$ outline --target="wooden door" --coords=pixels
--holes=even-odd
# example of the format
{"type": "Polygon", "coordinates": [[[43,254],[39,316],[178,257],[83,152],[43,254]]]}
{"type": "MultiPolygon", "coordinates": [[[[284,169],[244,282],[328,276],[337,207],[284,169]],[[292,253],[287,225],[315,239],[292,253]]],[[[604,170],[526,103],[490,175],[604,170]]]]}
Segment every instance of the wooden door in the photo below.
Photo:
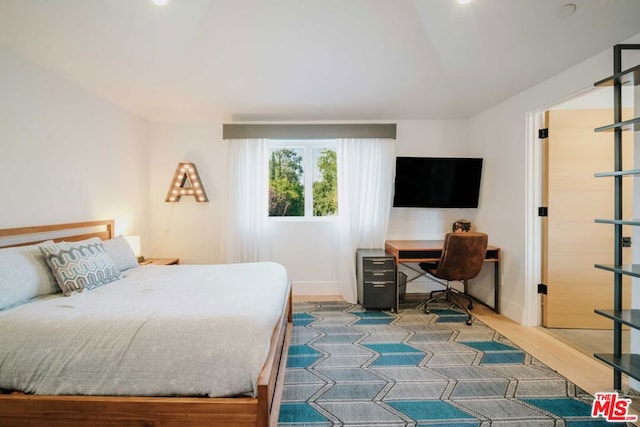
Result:
{"type": "MultiPolygon", "coordinates": [[[[552,110],[547,113],[549,133],[547,149],[546,181],[548,206],[548,216],[543,231],[542,245],[546,252],[542,257],[548,294],[543,298],[543,326],[554,328],[612,329],[612,322],[594,313],[595,308],[613,308],[613,274],[593,267],[597,263],[613,263],[613,225],[594,223],[594,218],[614,218],[613,180],[608,178],[595,178],[593,173],[613,170],[613,135],[607,132],[595,133],[594,128],[613,122],[612,109],[590,109],[586,110],[552,110]]],[[[625,218],[630,217],[632,206],[632,180],[625,180],[624,185],[625,218]]],[[[631,141],[624,141],[625,162],[624,169],[632,169],[633,159],[631,141]]],[[[631,259],[631,248],[624,250],[624,257],[631,259]]],[[[630,285],[626,283],[624,292],[628,294],[630,285]]],[[[629,237],[631,232],[627,229],[623,234],[629,237]]]]}

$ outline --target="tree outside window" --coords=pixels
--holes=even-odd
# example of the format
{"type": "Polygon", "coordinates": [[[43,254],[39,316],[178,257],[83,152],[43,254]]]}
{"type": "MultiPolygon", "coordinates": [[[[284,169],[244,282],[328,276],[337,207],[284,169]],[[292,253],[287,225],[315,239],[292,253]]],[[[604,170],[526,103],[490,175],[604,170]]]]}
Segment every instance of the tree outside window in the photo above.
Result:
{"type": "Polygon", "coordinates": [[[334,149],[323,148],[321,149],[314,149],[314,162],[316,175],[314,176],[313,189],[313,216],[331,216],[337,214],[338,201],[337,184],[337,155],[334,149]]]}
{"type": "Polygon", "coordinates": [[[325,146],[304,146],[300,147],[288,146],[279,145],[271,148],[269,166],[269,217],[302,217],[309,216],[320,217],[337,215],[337,156],[334,148],[325,146]],[[305,174],[305,170],[314,172],[305,174]]]}
{"type": "Polygon", "coordinates": [[[304,200],[304,186],[303,182],[304,174],[301,151],[304,151],[299,148],[283,148],[272,150],[269,165],[269,216],[304,216],[305,201],[304,200]]]}

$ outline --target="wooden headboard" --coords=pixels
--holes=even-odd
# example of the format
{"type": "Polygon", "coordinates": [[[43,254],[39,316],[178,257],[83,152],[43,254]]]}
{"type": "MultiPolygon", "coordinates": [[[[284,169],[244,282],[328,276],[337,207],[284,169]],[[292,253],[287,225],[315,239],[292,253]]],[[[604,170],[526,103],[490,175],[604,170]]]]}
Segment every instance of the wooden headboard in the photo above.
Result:
{"type": "Polygon", "coordinates": [[[100,220],[93,221],[37,226],[22,227],[6,229],[0,229],[0,248],[36,244],[47,240],[62,241],[77,241],[87,239],[93,237],[98,237],[103,240],[113,239],[114,235],[114,220],[100,220]]]}

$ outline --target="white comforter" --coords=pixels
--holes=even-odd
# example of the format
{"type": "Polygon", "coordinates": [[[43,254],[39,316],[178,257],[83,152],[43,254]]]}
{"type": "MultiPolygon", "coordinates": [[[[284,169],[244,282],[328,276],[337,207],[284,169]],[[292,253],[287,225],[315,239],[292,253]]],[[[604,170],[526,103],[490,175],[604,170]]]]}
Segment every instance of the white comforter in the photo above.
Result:
{"type": "Polygon", "coordinates": [[[241,394],[257,395],[256,381],[267,355],[272,331],[285,305],[288,280],[284,267],[274,263],[210,265],[145,266],[126,271],[124,279],[69,297],[52,295],[0,312],[0,388],[42,394],[121,395],[153,396],[188,395],[230,396],[241,394]]]}

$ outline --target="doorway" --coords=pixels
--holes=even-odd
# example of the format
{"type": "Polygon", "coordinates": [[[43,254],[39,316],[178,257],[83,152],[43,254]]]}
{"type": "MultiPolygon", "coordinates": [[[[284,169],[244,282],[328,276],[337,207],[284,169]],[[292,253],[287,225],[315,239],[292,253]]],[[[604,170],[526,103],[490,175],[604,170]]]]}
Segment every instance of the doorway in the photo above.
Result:
{"type": "MultiPolygon", "coordinates": [[[[595,218],[613,218],[613,181],[603,178],[595,178],[594,173],[613,170],[613,152],[610,134],[593,132],[595,128],[612,122],[611,93],[593,90],[589,93],[552,107],[544,115],[549,132],[541,152],[541,200],[548,209],[548,216],[540,218],[541,242],[540,275],[546,287],[546,295],[541,295],[540,316],[542,326],[551,334],[591,356],[601,347],[611,349],[612,321],[594,313],[594,309],[612,307],[612,277],[610,273],[593,268],[595,263],[610,263],[613,259],[613,233],[609,225],[595,223],[595,218]]],[[[627,216],[632,210],[632,190],[629,182],[624,185],[627,216]]],[[[625,154],[625,170],[633,167],[633,156],[625,154]]],[[[629,247],[624,255],[630,263],[632,253],[629,247]]],[[[625,230],[625,236],[631,236],[631,230],[625,230]]],[[[625,147],[632,146],[625,141],[625,147]]],[[[625,285],[626,292],[631,286],[625,285]]]]}

